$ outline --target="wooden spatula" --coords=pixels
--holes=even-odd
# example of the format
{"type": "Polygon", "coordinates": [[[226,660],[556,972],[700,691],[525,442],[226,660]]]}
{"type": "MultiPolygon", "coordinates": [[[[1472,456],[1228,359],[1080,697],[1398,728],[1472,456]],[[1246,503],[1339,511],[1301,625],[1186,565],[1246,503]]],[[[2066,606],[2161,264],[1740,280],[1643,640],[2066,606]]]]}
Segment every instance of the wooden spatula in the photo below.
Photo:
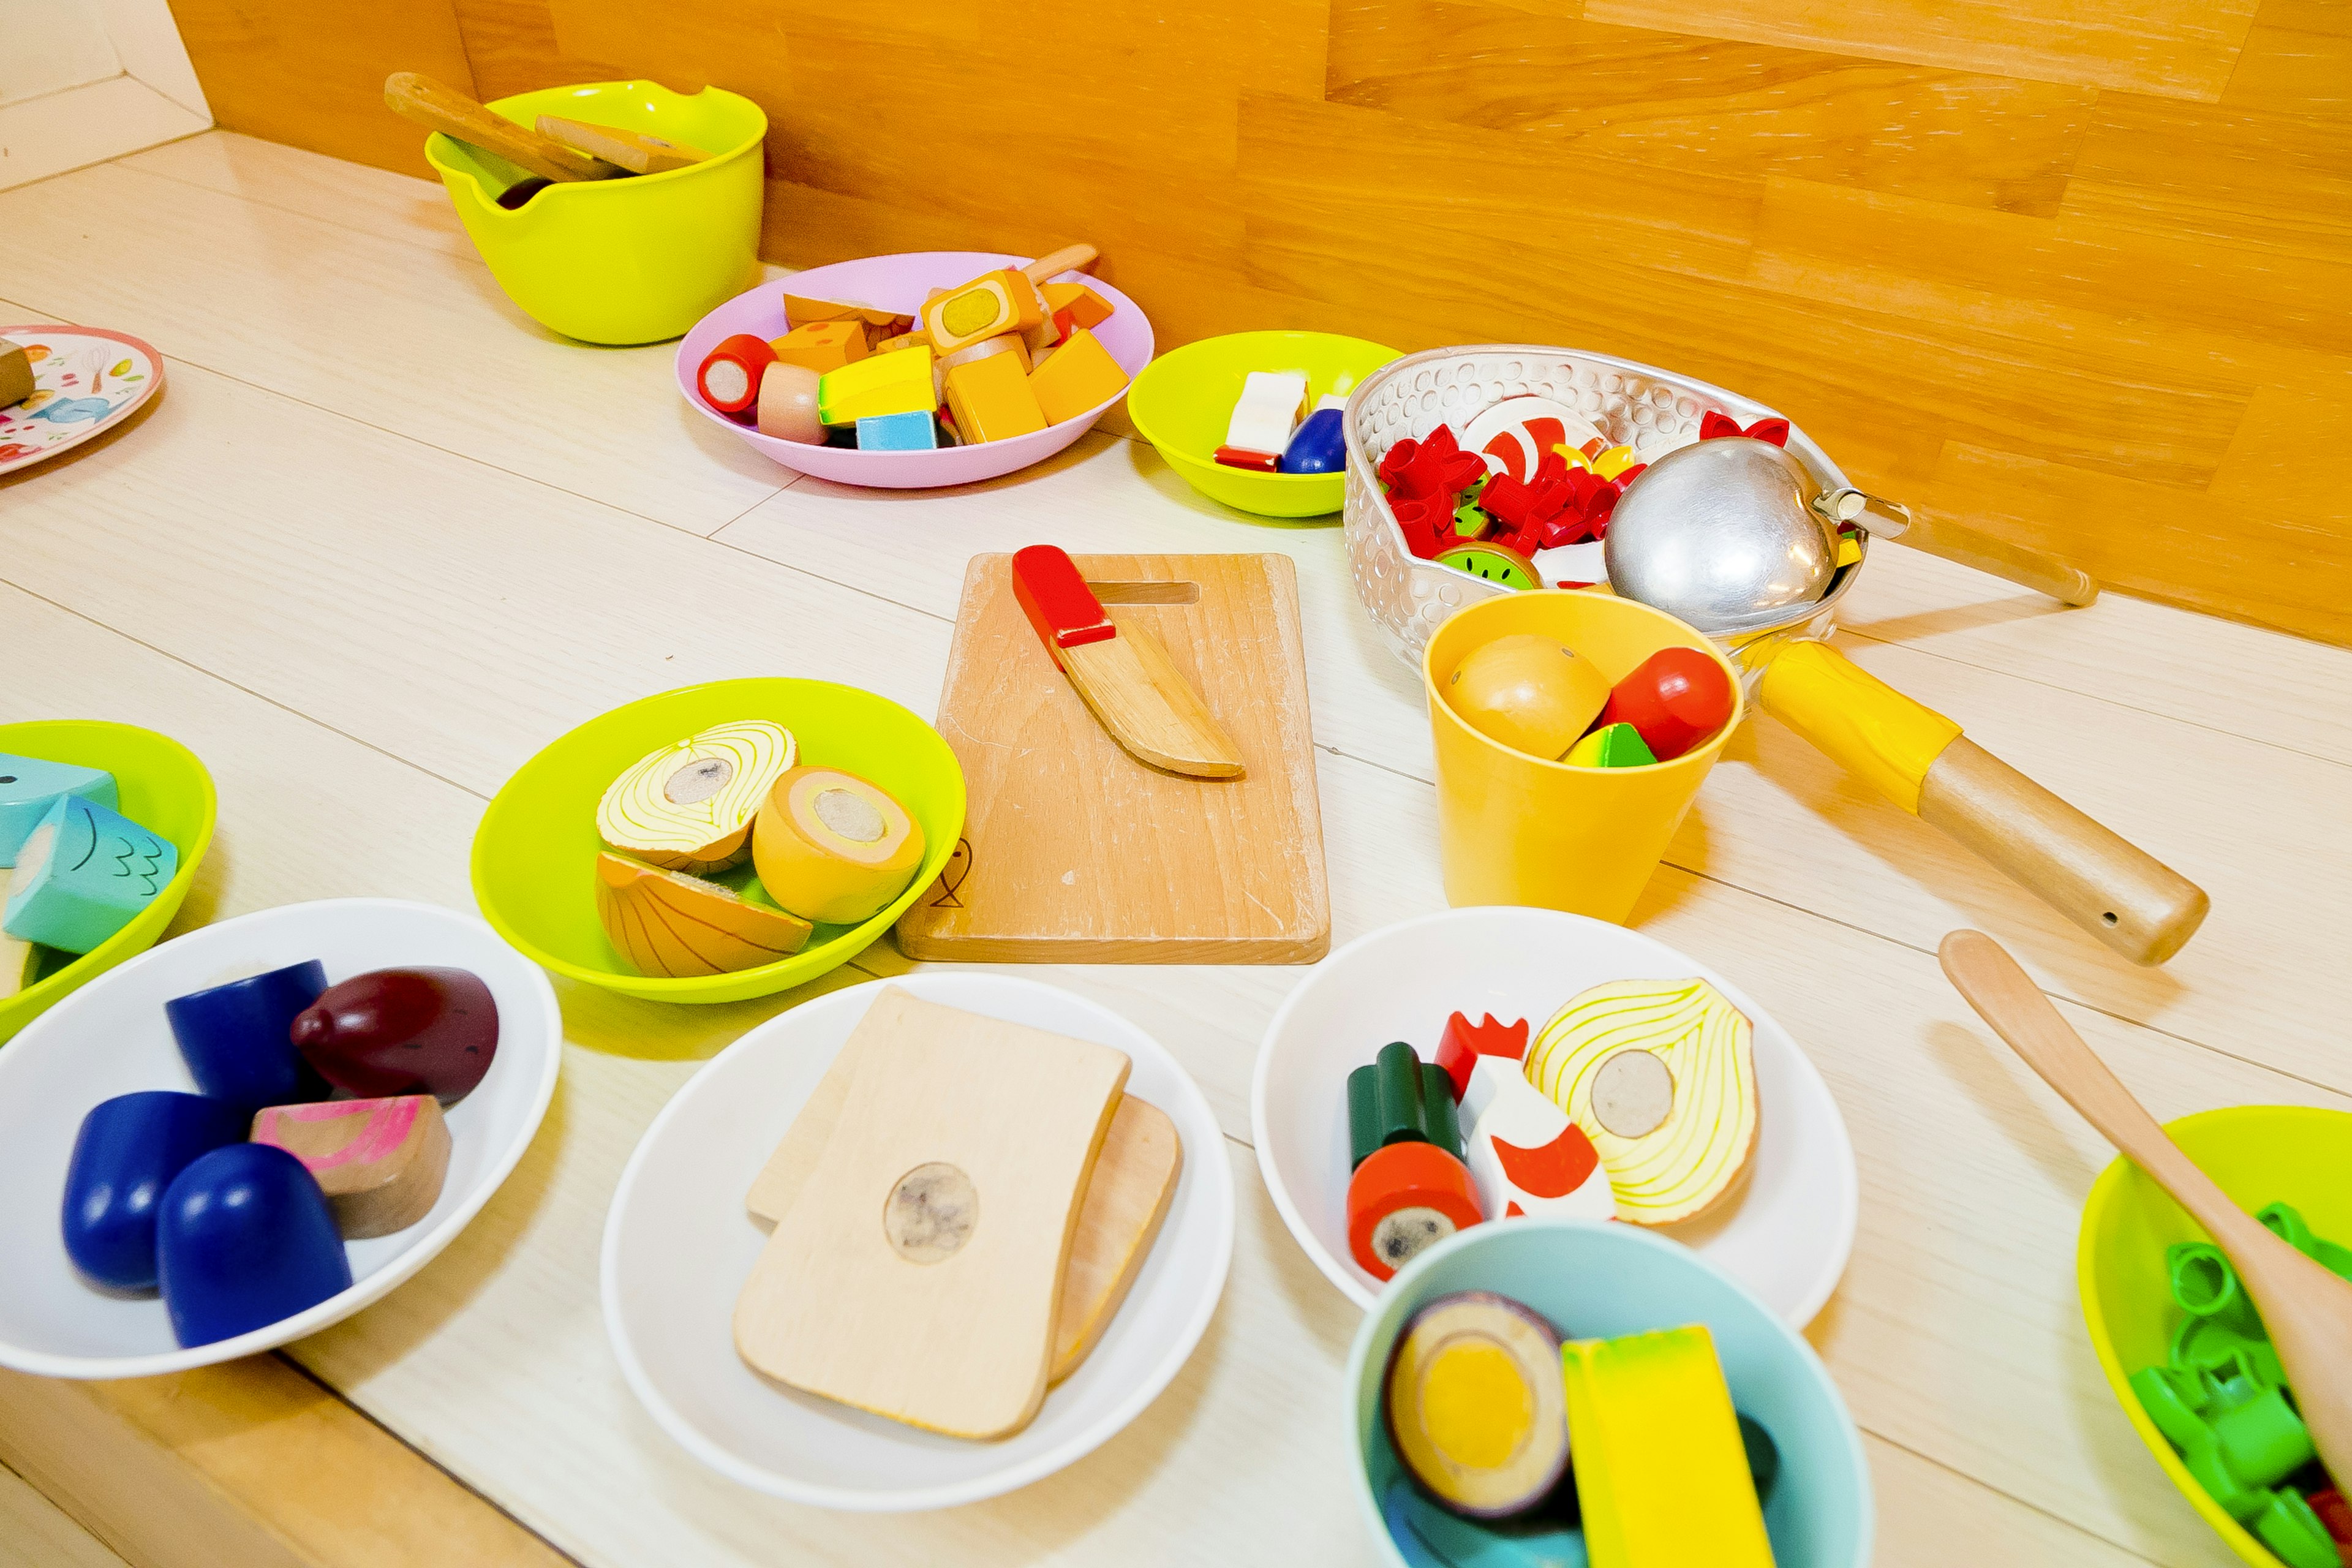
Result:
{"type": "Polygon", "coordinates": [[[2263,1321],[2320,1458],[2338,1482],[2352,1483],[2352,1282],[2339,1278],[2280,1238],[2243,1211],[2176,1146],[2001,946],[1982,932],[1962,929],[1947,935],[1938,950],[1944,971],[1972,1006],[2061,1096],[2189,1212],[2230,1258],[2263,1321]]]}
{"type": "Polygon", "coordinates": [[[584,154],[508,120],[457,90],[416,72],[398,72],[386,79],[386,105],[404,117],[484,150],[548,181],[571,182],[611,178],[628,172],[614,164],[584,154]]]}
{"type": "Polygon", "coordinates": [[[1172,773],[1205,778],[1238,778],[1245,773],[1242,755],[1173,664],[1157,638],[1136,623],[1114,624],[1065,552],[1051,545],[1032,545],[1015,552],[1011,563],[1016,597],[1050,654],[1109,734],[1139,760],[1172,773]]]}
{"type": "Polygon", "coordinates": [[[698,147],[628,129],[542,113],[535,118],[538,132],[636,174],[662,174],[709,160],[710,154],[698,147]]]}

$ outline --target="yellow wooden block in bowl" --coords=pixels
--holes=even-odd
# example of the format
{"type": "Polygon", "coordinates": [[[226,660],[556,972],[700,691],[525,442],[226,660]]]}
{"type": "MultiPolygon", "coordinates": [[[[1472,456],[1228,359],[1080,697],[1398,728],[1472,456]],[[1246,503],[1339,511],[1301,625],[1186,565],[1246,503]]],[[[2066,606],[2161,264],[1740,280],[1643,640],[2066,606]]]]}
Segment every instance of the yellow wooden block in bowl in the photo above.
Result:
{"type": "Polygon", "coordinates": [[[1048,425],[1024,371],[1022,356],[1002,352],[992,356],[958,364],[947,373],[948,404],[961,439],[966,443],[1001,439],[1042,430],[1048,425]]]}
{"type": "Polygon", "coordinates": [[[823,374],[866,358],[869,342],[863,324],[851,319],[811,323],[795,328],[770,342],[781,362],[799,365],[823,374]]]}
{"type": "Polygon", "coordinates": [[[908,412],[929,413],[939,405],[932,373],[933,353],[928,347],[917,346],[866,358],[824,373],[818,385],[818,414],[824,425],[854,425],[858,419],[908,412]]]}
{"type": "Polygon", "coordinates": [[[1082,327],[1032,372],[1028,381],[1045,420],[1051,424],[1082,415],[1123,392],[1129,379],[1125,370],[1092,333],[1082,327]]]}

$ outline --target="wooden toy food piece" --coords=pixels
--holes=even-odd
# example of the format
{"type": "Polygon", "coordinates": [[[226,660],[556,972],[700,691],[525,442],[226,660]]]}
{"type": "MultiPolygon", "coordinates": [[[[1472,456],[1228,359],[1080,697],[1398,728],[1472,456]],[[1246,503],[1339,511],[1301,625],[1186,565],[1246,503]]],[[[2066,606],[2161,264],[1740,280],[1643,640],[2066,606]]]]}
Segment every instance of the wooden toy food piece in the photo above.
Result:
{"type": "Polygon", "coordinates": [[[840,770],[805,765],[777,778],[759,813],[753,835],[754,862],[762,886],[779,907],[805,920],[830,924],[856,924],[879,911],[902,893],[923,860],[926,846],[921,826],[892,796],[868,781],[840,770]]]}
{"type": "Polygon", "coordinates": [[[1504,399],[1480,412],[1462,431],[1461,448],[1481,455],[1490,468],[1523,481],[1530,479],[1545,457],[1559,444],[1579,448],[1587,441],[1602,439],[1601,432],[1579,412],[1560,403],[1534,395],[1504,399]]]}
{"type": "Polygon", "coordinates": [[[863,324],[852,320],[835,320],[794,327],[770,343],[779,360],[823,374],[865,358],[870,343],[863,324]]]}
{"type": "Polygon", "coordinates": [[[827,426],[853,425],[864,417],[912,411],[929,414],[939,403],[932,374],[933,356],[930,349],[919,347],[877,355],[824,373],[818,392],[819,416],[827,426]]]}
{"type": "Polygon", "coordinates": [[[1573,745],[1601,710],[1611,692],[1607,679],[1590,662],[1553,638],[1534,632],[1501,637],[1472,649],[1447,679],[1443,689],[1447,701],[1468,725],[1504,746],[1543,759],[1559,759],[1573,745]]]}
{"type": "Polygon", "coordinates": [[[899,994],[889,1026],[864,1040],[832,1135],[793,1204],[777,1225],[739,1299],[733,1321],[738,1351],[753,1369],[796,1388],[950,1436],[992,1439],[1021,1430],[1034,1415],[1047,1386],[1062,1280],[1081,1200],[1127,1077],[1129,1058],[1109,1048],[899,994]]]}
{"type": "Polygon", "coordinates": [[[788,326],[795,329],[820,322],[848,321],[856,323],[877,353],[887,346],[884,340],[908,332],[915,320],[910,313],[887,310],[862,301],[797,295],[788,290],[782,297],[788,326]]]}
{"type": "Polygon", "coordinates": [[[1544,587],[1541,571],[1528,554],[1508,546],[1487,542],[1454,545],[1438,552],[1433,558],[1441,564],[1449,566],[1486,581],[1496,582],[1517,592],[1544,587]]]}
{"type": "Polygon", "coordinates": [[[1675,647],[1654,653],[1612,688],[1597,721],[1599,725],[1630,724],[1641,736],[1654,761],[1674,760],[1713,737],[1729,719],[1734,703],[1730,684],[1718,662],[1699,649],[1675,647]]]}
{"type": "Polygon", "coordinates": [[[920,312],[921,327],[939,353],[947,354],[983,340],[1007,333],[1024,333],[1039,325],[1046,318],[1045,303],[1035,284],[1024,271],[1007,268],[986,273],[927,302],[920,312]]]}
{"type": "Polygon", "coordinates": [[[1223,446],[1235,451],[1256,453],[1277,458],[1287,446],[1298,423],[1308,413],[1307,381],[1303,374],[1251,371],[1245,377],[1244,388],[1231,414],[1223,446]]]}
{"type": "Polygon", "coordinates": [[[1056,318],[1066,316],[1073,329],[1093,329],[1113,314],[1113,308],[1090,288],[1081,283],[1047,282],[1041,285],[1041,292],[1048,310],[1056,318]]]}
{"type": "Polygon", "coordinates": [[[777,351],[767,342],[749,333],[738,333],[722,340],[704,359],[697,373],[697,384],[706,401],[718,411],[732,416],[752,408],[758,403],[763,373],[779,360],[777,351]]]}
{"type": "Polygon", "coordinates": [[[1049,1383],[1060,1383],[1082,1363],[1118,1311],[1150,1249],[1171,1201],[1181,1168],[1182,1144],[1172,1121],[1160,1110],[1130,1095],[1121,1096],[1086,1187],[1059,1291],[1049,1383]]]}
{"type": "Polygon", "coordinates": [[[1658,761],[1633,724],[1621,721],[1600,724],[1572,746],[1563,760],[1572,765],[1607,768],[1651,765],[1658,761]]]}
{"type": "Polygon", "coordinates": [[[110,809],[120,809],[116,782],[111,774],[98,769],[0,752],[0,868],[13,867],[19,848],[62,796],[76,795],[110,809]]]}
{"type": "Polygon", "coordinates": [[[186,1164],[165,1191],[156,1222],[158,1278],[176,1339],[183,1348],[214,1342],[276,1323],[338,1294],[352,1283],[347,1256],[320,1186],[297,1157],[279,1148],[247,1142],[215,1149],[186,1164]]]}
{"type": "Polygon", "coordinates": [[[443,1187],[452,1143],[438,1100],[426,1093],[386,1099],[355,1100],[264,1108],[251,1121],[251,1142],[282,1148],[296,1156],[316,1180],[345,1239],[361,1239],[394,1234],[421,1220],[434,1206],[443,1187]]]}
{"type": "Polygon", "coordinates": [[[290,1034],[295,1020],[316,1003],[328,987],[324,966],[314,959],[207,988],[165,1002],[166,1019],[184,1060],[203,1093],[236,1107],[244,1119],[262,1106],[325,1099],[331,1088],[294,1047],[290,1034]]]}
{"type": "Polygon", "coordinates": [[[793,765],[797,747],[790,732],[772,722],[753,720],[715,726],[649,753],[629,768],[605,792],[597,809],[597,831],[605,843],[655,866],[698,874],[729,868],[747,858],[751,823],[772,784],[793,765]]]}
{"type": "Polygon", "coordinates": [[[1227,446],[1220,446],[1213,452],[1213,458],[1217,464],[1263,472],[1276,472],[1279,470],[1279,457],[1276,455],[1227,446]]]}
{"type": "Polygon", "coordinates": [[[959,363],[946,372],[946,397],[961,438],[967,444],[1011,437],[1045,429],[1047,423],[1024,368],[1026,359],[1025,351],[1020,358],[1005,352],[959,363]]]}
{"type": "Polygon", "coordinates": [[[1031,545],[1014,552],[1010,563],[1017,600],[1053,659],[1108,732],[1136,758],[1166,771],[1197,777],[1240,778],[1245,772],[1244,760],[1158,640],[1138,623],[1113,623],[1066,553],[1053,545],[1031,545]]]}
{"type": "Polygon", "coordinates": [[[245,1118],[237,1107],[205,1096],[170,1091],[141,1091],[103,1100],[85,1114],[77,1135],[66,1174],[62,1216],[64,1245],[76,1268],[100,1285],[117,1289],[144,1289],[157,1283],[156,1218],[164,1193],[180,1172],[200,1155],[245,1139],[245,1118]]]}
{"type": "Polygon", "coordinates": [[[1481,1290],[1442,1295],[1417,1310],[1396,1339],[1383,1381],[1383,1413],[1392,1447],[1409,1473],[1437,1500],[1453,1511],[1471,1518],[1501,1519],[1533,1509],[1556,1487],[1570,1464],[1571,1426],[1559,1373],[1560,1340],[1549,1322],[1515,1300],[1481,1290]]]}
{"type": "Polygon", "coordinates": [[[387,78],[384,89],[385,103],[396,113],[499,157],[529,173],[554,182],[594,180],[624,175],[627,171],[607,161],[576,152],[557,141],[509,121],[475,100],[437,81],[413,72],[397,72],[387,78]]]}
{"type": "Polygon", "coordinates": [[[538,133],[570,146],[636,174],[661,174],[706,161],[712,155],[698,147],[647,133],[542,113],[535,118],[538,133]]]}
{"type": "Polygon", "coordinates": [[[1706,981],[1628,980],[1598,985],[1571,999],[1540,1031],[1528,1051],[1525,1076],[1590,1137],[1614,1188],[1618,1218],[1646,1226],[1672,1225],[1704,1213],[1733,1187],[1752,1158],[1759,1121],[1749,1021],[1706,981]]]}
{"type": "Polygon", "coordinates": [[[333,985],[295,1020],[289,1032],[294,1045],[329,1081],[359,1096],[390,1096],[425,1091],[449,1102],[473,1090],[492,1065],[499,1032],[496,1002],[487,984],[469,971],[446,967],[416,967],[370,972],[333,985]]]}
{"type": "Polygon", "coordinates": [[[1346,458],[1343,407],[1320,405],[1299,426],[1283,450],[1278,471],[1285,473],[1333,473],[1344,471],[1346,458]]]}
{"type": "Polygon", "coordinates": [[[1130,380],[1123,368],[1089,330],[1078,329],[1042,363],[1031,371],[1030,385],[1048,425],[1076,417],[1119,395],[1130,380]]]}
{"type": "Polygon", "coordinates": [[[1560,1363],[1578,1495],[1592,1568],[1772,1568],[1773,1557],[1734,1405],[1707,1329],[1696,1325],[1605,1341],[1571,1342],[1562,1347],[1560,1363]]]}
{"type": "Polygon", "coordinates": [[[8,936],[75,953],[90,952],[144,909],[172,879],[177,868],[177,851],[170,842],[104,806],[76,794],[58,796],[16,852],[0,924],[8,936]]]}
{"type": "Polygon", "coordinates": [[[1354,1169],[1346,1195],[1346,1215],[1350,1253],[1357,1264],[1384,1281],[1426,1247],[1481,1221],[1484,1214],[1463,1161],[1431,1142],[1405,1141],[1377,1149],[1354,1169]]]}
{"type": "Polygon", "coordinates": [[[810,923],[786,912],[752,903],[721,884],[644,864],[607,850],[599,854],[595,893],[599,919],[614,948],[641,974],[677,978],[734,972],[777,961],[801,950],[812,933],[810,923]]]}
{"type": "Polygon", "coordinates": [[[36,984],[43,961],[39,945],[11,937],[0,930],[0,1000],[16,994],[36,984]]]}
{"type": "MultiPolygon", "coordinates": [[[[874,341],[871,353],[887,353],[919,346],[928,348],[931,346],[927,336],[919,331],[900,333],[874,341]]],[[[935,372],[938,365],[935,358],[935,372]]]]}
{"type": "Polygon", "coordinates": [[[1481,1209],[1490,1218],[1538,1215],[1608,1220],[1617,1215],[1613,1189],[1587,1135],[1526,1079],[1522,1059],[1528,1035],[1525,1019],[1502,1026],[1490,1015],[1477,1026],[1458,1013],[1451,1015],[1440,1048],[1438,1063],[1459,1099],[1467,1166],[1477,1187],[1481,1209]]]}
{"type": "Polygon", "coordinates": [[[913,411],[862,417],[856,422],[857,447],[862,450],[906,451],[936,449],[938,443],[938,428],[935,415],[927,411],[913,411]]]}
{"type": "Polygon", "coordinates": [[[0,408],[9,407],[31,396],[36,388],[36,380],[27,353],[24,347],[9,340],[0,339],[0,408]]]}
{"type": "Polygon", "coordinates": [[[1393,1042],[1382,1047],[1373,1063],[1352,1070],[1347,1081],[1351,1171],[1378,1148],[1405,1141],[1429,1142],[1459,1158],[1462,1149],[1451,1083],[1441,1068],[1422,1062],[1410,1043],[1393,1042]]]}
{"type": "Polygon", "coordinates": [[[777,438],[812,444],[824,444],[826,430],[816,411],[821,374],[802,364],[780,360],[767,367],[761,379],[756,421],[760,433],[777,438]]]}

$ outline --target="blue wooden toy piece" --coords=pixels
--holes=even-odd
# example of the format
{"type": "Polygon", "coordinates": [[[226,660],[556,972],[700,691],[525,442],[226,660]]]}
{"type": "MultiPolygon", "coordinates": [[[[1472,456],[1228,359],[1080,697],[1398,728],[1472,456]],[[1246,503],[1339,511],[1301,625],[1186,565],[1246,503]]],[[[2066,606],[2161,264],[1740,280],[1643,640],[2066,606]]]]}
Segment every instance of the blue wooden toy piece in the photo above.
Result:
{"type": "Polygon", "coordinates": [[[209,1343],[269,1326],[338,1294],[352,1282],[343,1242],[318,1183],[294,1154],[273,1145],[247,1142],[216,1149],[195,1159],[173,1180],[164,1195],[157,1224],[159,1279],[176,1339],[184,1348],[209,1343]]]}
{"type": "Polygon", "coordinates": [[[1287,474],[1328,473],[1343,471],[1346,458],[1342,408],[1319,406],[1294,433],[1280,457],[1277,471],[1287,474]]]}
{"type": "Polygon", "coordinates": [[[13,867],[20,847],[63,795],[78,795],[111,809],[119,805],[116,782],[110,773],[71,764],[0,752],[0,868],[13,867]]]}
{"type": "Polygon", "coordinates": [[[75,953],[86,953],[100,945],[148,905],[171,880],[177,868],[176,848],[168,841],[124,817],[110,807],[77,795],[59,795],[19,848],[0,926],[8,936],[75,953]]]}
{"type": "Polygon", "coordinates": [[[101,1102],[85,1114],[68,1167],[62,1217],[64,1246],[76,1267],[97,1284],[119,1289],[151,1289],[157,1282],[156,1219],[164,1193],[183,1168],[215,1149],[246,1141],[249,1119],[241,1108],[199,1095],[160,1090],[128,1093],[101,1102]]]}
{"type": "Polygon", "coordinates": [[[856,422],[856,444],[860,450],[925,450],[936,448],[938,443],[935,416],[928,412],[908,411],[858,418],[856,422]]]}
{"type": "Polygon", "coordinates": [[[247,1115],[268,1106],[325,1100],[331,1089],[291,1042],[292,1021],[314,1004],[328,986],[322,964],[314,959],[166,1001],[165,1016],[184,1059],[203,1093],[241,1108],[247,1115]]]}

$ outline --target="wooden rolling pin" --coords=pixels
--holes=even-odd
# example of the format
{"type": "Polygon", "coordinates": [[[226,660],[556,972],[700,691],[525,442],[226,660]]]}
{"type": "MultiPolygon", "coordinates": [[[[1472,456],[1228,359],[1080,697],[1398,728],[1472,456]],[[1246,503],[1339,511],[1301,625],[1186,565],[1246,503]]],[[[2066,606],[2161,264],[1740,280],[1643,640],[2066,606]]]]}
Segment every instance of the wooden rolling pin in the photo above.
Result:
{"type": "Polygon", "coordinates": [[[398,72],[387,78],[384,90],[387,106],[404,117],[467,143],[551,182],[571,182],[612,178],[628,173],[617,165],[581,153],[510,121],[440,82],[413,72],[398,72]]]}
{"type": "Polygon", "coordinates": [[[1972,1006],[2071,1106],[2179,1203],[2228,1256],[2262,1319],[2318,1457],[2339,1484],[2352,1481],[2352,1286],[2271,1232],[2245,1212],[2183,1152],[2060,1015],[2048,998],[2000,944],[1981,932],[1964,930],[1948,933],[1938,949],[1944,972],[1972,1006]]]}
{"type": "Polygon", "coordinates": [[[2199,928],[2210,905],[2203,889],[1969,740],[1956,722],[1881,682],[1822,642],[1800,639],[1775,652],[1756,689],[1759,705],[1903,807],[1947,832],[2136,964],[2157,964],[2171,957],[2199,928]]]}

